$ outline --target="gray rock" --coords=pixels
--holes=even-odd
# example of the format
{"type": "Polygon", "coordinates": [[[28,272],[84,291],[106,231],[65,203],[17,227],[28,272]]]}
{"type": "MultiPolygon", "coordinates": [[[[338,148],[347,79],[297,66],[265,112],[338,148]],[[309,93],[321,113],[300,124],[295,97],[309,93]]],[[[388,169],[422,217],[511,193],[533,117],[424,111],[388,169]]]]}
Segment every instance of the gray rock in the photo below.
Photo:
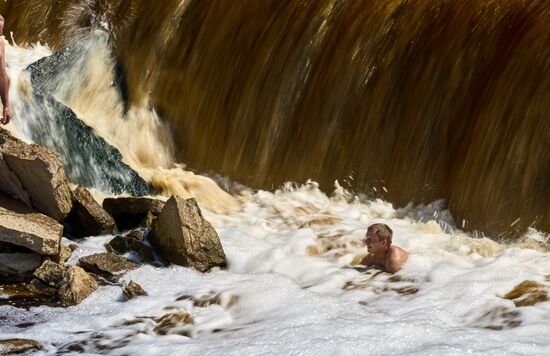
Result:
{"type": "Polygon", "coordinates": [[[35,253],[0,253],[0,282],[22,282],[30,280],[32,277],[33,271],[41,264],[41,256],[35,253]]]}
{"type": "Polygon", "coordinates": [[[66,261],[70,258],[73,252],[77,245],[72,245],[68,246],[68,245],[61,244],[59,254],[51,256],[47,256],[46,259],[61,265],[64,265],[66,261]]]}
{"type": "MultiPolygon", "coordinates": [[[[29,195],[25,190],[22,183],[14,172],[10,168],[5,161],[0,150],[0,191],[8,194],[14,198],[24,203],[28,207],[32,207],[29,195]]],[[[9,145],[17,142],[18,140],[11,136],[7,130],[0,128],[0,147],[3,145],[9,145]]]]}
{"type": "Polygon", "coordinates": [[[202,272],[206,271],[215,266],[226,266],[225,254],[216,231],[208,221],[204,219],[195,199],[185,199],[172,196],[166,203],[161,213],[155,221],[149,235],[149,239],[160,256],[170,262],[185,266],[191,266],[202,272]]]}
{"type": "Polygon", "coordinates": [[[58,290],[36,278],[35,278],[25,285],[25,288],[29,291],[30,295],[27,297],[36,298],[46,298],[55,296],[58,292],[58,290]]]}
{"type": "Polygon", "coordinates": [[[26,203],[30,202],[33,208],[62,223],[66,216],[70,212],[72,205],[70,188],[64,170],[62,158],[58,153],[48,148],[32,144],[30,145],[12,137],[6,130],[1,130],[0,135],[0,153],[2,157],[5,170],[9,169],[10,179],[16,176],[20,182],[13,182],[8,186],[3,186],[3,191],[21,200],[26,203]],[[21,192],[18,185],[28,194],[28,200],[21,192]]]}
{"type": "Polygon", "coordinates": [[[147,224],[147,220],[152,221],[153,217],[159,215],[165,203],[162,201],[157,199],[138,197],[121,197],[119,198],[106,198],[103,202],[103,206],[106,211],[113,216],[117,226],[120,231],[131,229],[143,224],[147,224]]]}
{"type": "Polygon", "coordinates": [[[21,353],[27,352],[32,350],[36,351],[41,349],[39,343],[33,340],[21,339],[6,339],[4,340],[0,340],[0,355],[16,354],[21,353]]]}
{"type": "Polygon", "coordinates": [[[48,255],[54,255],[59,254],[60,248],[60,241],[63,228],[58,222],[44,215],[37,213],[21,214],[0,208],[0,241],[16,245],[25,247],[39,254],[48,255]]]}
{"type": "Polygon", "coordinates": [[[147,295],[147,292],[137,283],[133,281],[130,281],[127,286],[123,288],[123,292],[125,296],[129,299],[135,298],[135,297],[139,296],[143,296],[147,295]]]}
{"type": "Polygon", "coordinates": [[[59,291],[59,297],[61,304],[65,307],[78,304],[97,289],[97,283],[93,277],[87,273],[81,268],[77,266],[69,266],[66,272],[59,291]]]}
{"type": "Polygon", "coordinates": [[[90,272],[107,277],[114,276],[123,271],[139,267],[139,265],[130,261],[124,257],[109,253],[99,253],[92,255],[83,257],[79,259],[79,266],[90,272]]]}
{"type": "Polygon", "coordinates": [[[133,251],[139,254],[142,260],[147,261],[153,261],[153,249],[149,246],[144,243],[143,242],[145,235],[146,234],[139,229],[131,231],[124,236],[118,235],[113,238],[110,242],[105,245],[106,249],[110,252],[118,254],[122,254],[133,251]]]}
{"type": "Polygon", "coordinates": [[[139,225],[141,227],[148,228],[146,229],[151,229],[154,221],[156,219],[157,215],[155,215],[149,211],[150,212],[147,212],[146,216],[141,222],[139,225]]]}
{"type": "Polygon", "coordinates": [[[94,236],[113,233],[115,222],[106,210],[102,206],[97,203],[89,191],[84,186],[78,186],[73,192],[73,207],[65,222],[67,233],[71,236],[77,237],[94,236]]]}
{"type": "Polygon", "coordinates": [[[22,201],[7,194],[0,192],[0,207],[11,211],[24,214],[29,213],[37,213],[37,211],[33,209],[30,204],[26,204],[22,201]]]}
{"type": "Polygon", "coordinates": [[[56,288],[60,288],[62,280],[63,280],[65,271],[64,267],[54,262],[47,260],[45,260],[39,268],[34,271],[33,276],[50,286],[56,288]]]}

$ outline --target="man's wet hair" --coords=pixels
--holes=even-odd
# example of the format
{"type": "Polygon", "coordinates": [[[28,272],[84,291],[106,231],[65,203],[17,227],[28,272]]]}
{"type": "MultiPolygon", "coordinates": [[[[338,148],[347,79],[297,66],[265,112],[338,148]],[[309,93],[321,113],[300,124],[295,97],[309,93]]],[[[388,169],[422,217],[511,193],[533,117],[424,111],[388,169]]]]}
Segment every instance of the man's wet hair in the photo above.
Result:
{"type": "Polygon", "coordinates": [[[391,229],[388,225],[380,223],[375,223],[377,224],[373,224],[368,227],[368,231],[372,231],[373,232],[379,237],[379,241],[387,240],[387,246],[390,246],[392,242],[393,231],[391,229]]]}
{"type": "Polygon", "coordinates": [[[5,21],[3,16],[1,14],[0,17],[0,21],[5,21]]]}

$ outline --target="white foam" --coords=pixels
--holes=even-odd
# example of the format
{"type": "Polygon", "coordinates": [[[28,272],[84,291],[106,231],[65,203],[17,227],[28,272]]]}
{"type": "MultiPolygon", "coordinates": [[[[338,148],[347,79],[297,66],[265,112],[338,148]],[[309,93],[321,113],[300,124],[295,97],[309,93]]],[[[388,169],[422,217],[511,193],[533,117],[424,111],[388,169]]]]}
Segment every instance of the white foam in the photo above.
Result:
{"type": "MultiPolygon", "coordinates": [[[[502,297],[518,284],[526,280],[533,280],[549,288],[550,255],[546,252],[491,244],[493,251],[482,255],[472,248],[482,240],[446,233],[436,227],[434,222],[421,222],[408,218],[396,218],[397,212],[390,213],[385,202],[347,202],[337,197],[332,199],[307,186],[297,191],[261,192],[252,196],[240,214],[227,216],[204,211],[219,233],[229,261],[228,270],[216,270],[206,274],[180,266],[163,267],[143,266],[124,275],[124,281],[135,280],[150,294],[125,302],[119,286],[102,286],[80,305],[66,309],[42,307],[24,311],[3,305],[0,311],[8,320],[2,322],[5,337],[21,337],[39,340],[50,354],[63,350],[63,345],[88,340],[82,347],[93,354],[106,346],[109,353],[154,355],[163,354],[193,355],[292,354],[318,355],[400,354],[547,354],[550,350],[550,340],[545,336],[550,327],[550,301],[520,308],[502,297]],[[395,243],[408,250],[411,255],[403,270],[397,274],[402,281],[391,281],[387,273],[359,272],[344,263],[365,250],[361,245],[351,246],[348,242],[362,240],[368,222],[387,222],[395,231],[395,243]],[[159,317],[171,310],[185,310],[194,320],[194,325],[181,324],[170,329],[167,335],[156,335],[154,319],[131,325],[123,325],[124,321],[144,317],[159,317]],[[318,245],[329,235],[343,244],[316,256],[307,255],[308,247],[318,245]],[[334,224],[296,227],[305,215],[312,221],[328,215],[335,217],[334,224]],[[197,300],[218,295],[215,304],[199,306],[184,296],[191,296],[197,300]],[[36,325],[21,330],[13,325],[34,320],[36,325]],[[339,259],[333,259],[335,251],[344,255],[339,259]]],[[[80,243],[71,264],[80,256],[101,251],[109,236],[89,238],[80,243]]]]}

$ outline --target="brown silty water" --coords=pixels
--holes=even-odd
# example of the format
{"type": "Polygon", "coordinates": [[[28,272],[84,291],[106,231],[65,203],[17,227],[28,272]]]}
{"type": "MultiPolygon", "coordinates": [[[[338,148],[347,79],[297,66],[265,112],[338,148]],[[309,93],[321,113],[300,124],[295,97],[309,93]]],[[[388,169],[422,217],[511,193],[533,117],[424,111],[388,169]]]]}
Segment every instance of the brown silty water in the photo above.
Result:
{"type": "Polygon", "coordinates": [[[96,1],[10,0],[0,3],[0,11],[6,18],[6,31],[13,31],[17,42],[44,41],[57,50],[97,28],[107,31],[126,76],[129,106],[148,102],[172,127],[177,160],[201,171],[214,171],[255,187],[273,188],[286,181],[318,180],[324,189],[330,189],[335,180],[347,180],[354,190],[382,197],[399,205],[445,198],[460,227],[499,236],[517,236],[530,226],[550,232],[550,74],[550,4],[543,1],[512,0],[346,1],[313,0],[309,1],[226,0],[96,1]]]}

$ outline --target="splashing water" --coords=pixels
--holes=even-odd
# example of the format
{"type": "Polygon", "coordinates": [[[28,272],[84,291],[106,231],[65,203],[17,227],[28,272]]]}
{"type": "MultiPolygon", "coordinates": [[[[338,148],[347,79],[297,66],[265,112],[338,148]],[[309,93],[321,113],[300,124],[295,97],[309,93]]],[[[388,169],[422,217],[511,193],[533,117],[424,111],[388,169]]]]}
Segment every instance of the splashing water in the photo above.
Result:
{"type": "MultiPolygon", "coordinates": [[[[315,355],[404,354],[547,354],[550,350],[550,342],[543,331],[549,328],[550,303],[543,298],[550,289],[550,255],[546,252],[501,245],[486,239],[474,239],[460,232],[446,233],[435,220],[423,222],[404,216],[384,201],[362,202],[340,193],[330,197],[320,191],[314,182],[301,187],[285,188],[273,193],[262,191],[250,196],[240,212],[230,215],[219,214],[206,210],[205,215],[217,228],[228,259],[228,268],[204,274],[179,266],[161,268],[145,265],[124,275],[124,281],[135,280],[149,292],[148,296],[125,301],[119,286],[102,286],[80,305],[66,309],[46,307],[37,307],[25,310],[0,305],[0,313],[7,318],[0,322],[5,337],[23,337],[38,340],[45,348],[44,354],[71,352],[153,355],[162,354],[194,355],[291,354],[315,355]],[[412,254],[402,270],[395,275],[352,268],[367,251],[361,242],[368,223],[387,222],[394,230],[394,242],[412,254]],[[524,281],[534,281],[539,298],[532,299],[532,289],[515,289],[515,296],[508,293],[524,281]]],[[[102,251],[110,236],[88,238],[80,243],[69,263],[76,263],[79,257],[102,251]]],[[[428,209],[421,208],[409,213],[426,214],[428,209]]]]}
{"type": "MultiPolygon", "coordinates": [[[[126,113],[117,87],[113,83],[115,76],[115,65],[104,35],[99,33],[74,48],[78,53],[76,62],[48,83],[48,88],[56,99],[71,108],[81,120],[91,127],[103,138],[121,152],[124,162],[134,169],[144,178],[152,183],[159,192],[165,196],[177,194],[183,197],[196,197],[201,204],[215,211],[228,212],[239,208],[239,200],[226,193],[210,179],[185,170],[183,165],[174,163],[173,151],[169,129],[153,110],[147,108],[146,104],[139,107],[132,107],[126,113]]],[[[8,128],[17,136],[32,142],[30,117],[40,115],[40,113],[18,116],[19,108],[32,106],[32,88],[28,74],[23,70],[30,64],[41,58],[51,54],[47,47],[40,45],[29,48],[7,45],[8,66],[11,82],[13,106],[16,119],[8,128]]]]}
{"type": "MultiPolygon", "coordinates": [[[[65,309],[42,306],[24,310],[0,303],[0,326],[3,338],[29,338],[39,341],[43,348],[42,354],[78,353],[211,355],[274,354],[297,355],[422,354],[454,355],[463,353],[490,355],[517,354],[550,354],[550,342],[545,333],[550,329],[550,255],[546,247],[548,237],[532,229],[524,238],[526,242],[515,246],[500,244],[486,238],[472,238],[455,227],[452,217],[437,204],[396,210],[388,202],[359,199],[337,186],[333,196],[327,196],[313,181],[301,186],[286,185],[275,192],[260,191],[236,198],[222,191],[212,180],[187,171],[174,163],[165,127],[154,112],[143,107],[126,113],[110,86],[105,84],[113,69],[98,55],[87,68],[89,80],[61,87],[56,95],[108,141],[122,152],[124,160],[165,194],[196,195],[205,206],[204,215],[218,231],[228,259],[228,268],[204,274],[179,266],[164,268],[145,265],[124,275],[124,281],[136,280],[150,295],[127,301],[123,298],[119,285],[102,286],[80,305],[65,309]],[[362,242],[367,225],[375,222],[388,223],[394,231],[394,242],[411,253],[402,271],[394,275],[355,268],[367,251],[362,242]],[[236,206],[240,200],[243,208],[224,215],[225,208],[236,206]],[[73,94],[78,90],[87,94],[82,97],[73,94]]],[[[46,47],[38,45],[32,48],[8,46],[7,53],[15,118],[9,128],[23,139],[27,138],[25,117],[18,116],[18,108],[32,89],[22,70],[30,63],[50,53],[46,47]]],[[[80,257],[105,250],[103,244],[113,236],[97,236],[81,240],[68,264],[75,264],[80,257]]],[[[92,45],[93,53],[102,52],[92,45]]]]}

